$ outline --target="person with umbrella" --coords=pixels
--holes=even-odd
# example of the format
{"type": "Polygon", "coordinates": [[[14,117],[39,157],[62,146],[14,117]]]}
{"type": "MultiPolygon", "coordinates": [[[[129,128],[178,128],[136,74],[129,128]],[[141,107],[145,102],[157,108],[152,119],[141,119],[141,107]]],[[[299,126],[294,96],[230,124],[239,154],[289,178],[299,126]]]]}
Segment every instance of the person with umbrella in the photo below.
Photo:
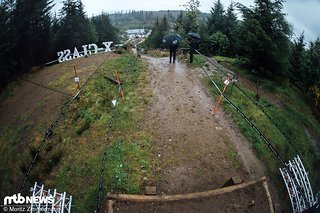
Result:
{"type": "Polygon", "coordinates": [[[165,36],[164,35],[163,42],[164,44],[169,47],[170,53],[170,58],[169,63],[173,62],[174,63],[175,63],[176,57],[176,52],[180,42],[182,38],[181,37],[179,34],[170,34],[165,36]]]}
{"type": "Polygon", "coordinates": [[[178,47],[177,43],[179,42],[176,40],[174,40],[172,45],[169,47],[170,53],[170,58],[169,62],[170,64],[172,60],[174,64],[175,63],[176,57],[176,52],[178,47]]]}
{"type": "Polygon", "coordinates": [[[193,55],[195,52],[195,51],[198,47],[201,40],[201,38],[198,34],[193,32],[189,32],[187,35],[189,36],[188,40],[190,47],[190,64],[194,63],[193,62],[193,55]]]}

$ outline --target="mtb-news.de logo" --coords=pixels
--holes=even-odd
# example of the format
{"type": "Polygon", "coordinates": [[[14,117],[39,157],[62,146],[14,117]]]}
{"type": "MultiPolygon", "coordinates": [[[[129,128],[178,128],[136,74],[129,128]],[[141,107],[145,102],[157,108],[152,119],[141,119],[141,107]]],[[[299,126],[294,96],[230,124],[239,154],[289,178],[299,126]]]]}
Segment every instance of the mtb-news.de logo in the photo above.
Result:
{"type": "Polygon", "coordinates": [[[20,193],[16,194],[12,195],[14,196],[6,196],[4,199],[4,206],[9,205],[18,205],[34,204],[54,204],[54,198],[52,195],[46,196],[41,196],[43,197],[37,196],[28,196],[24,197],[20,193]]]}

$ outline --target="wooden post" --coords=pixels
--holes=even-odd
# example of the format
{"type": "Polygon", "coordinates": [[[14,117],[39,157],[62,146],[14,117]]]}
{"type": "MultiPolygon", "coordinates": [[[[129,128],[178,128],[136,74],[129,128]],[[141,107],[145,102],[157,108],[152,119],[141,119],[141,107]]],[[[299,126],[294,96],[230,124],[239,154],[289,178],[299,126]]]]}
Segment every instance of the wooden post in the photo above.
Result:
{"type": "Polygon", "coordinates": [[[118,73],[118,72],[119,71],[115,70],[115,76],[119,87],[121,84],[120,79],[118,73]]]}
{"type": "Polygon", "coordinates": [[[252,185],[263,182],[266,180],[266,176],[261,177],[261,178],[236,185],[217,189],[203,192],[198,192],[185,194],[167,195],[157,195],[153,196],[143,195],[139,195],[119,194],[107,193],[107,199],[110,200],[122,201],[135,202],[170,202],[174,201],[187,200],[205,198],[211,197],[223,194],[232,192],[238,190],[243,189],[252,185]]]}
{"type": "Polygon", "coordinates": [[[116,78],[119,88],[119,92],[122,98],[122,100],[125,104],[125,102],[124,94],[121,87],[121,83],[118,72],[119,71],[115,70],[115,74],[116,78]]]}
{"type": "Polygon", "coordinates": [[[221,95],[220,96],[218,101],[215,107],[213,108],[212,112],[214,115],[217,111],[221,101],[223,97],[223,95],[225,91],[227,86],[230,82],[229,78],[227,78],[224,82],[225,85],[221,95]]]}
{"type": "Polygon", "coordinates": [[[80,90],[80,80],[77,74],[76,67],[74,66],[75,80],[75,81],[77,84],[77,89],[80,90]]]}
{"type": "Polygon", "coordinates": [[[107,203],[108,213],[113,213],[114,211],[113,210],[113,206],[115,202],[114,200],[108,200],[107,203]]]}
{"type": "Polygon", "coordinates": [[[266,182],[266,179],[263,183],[263,187],[265,190],[267,196],[269,207],[269,211],[270,213],[274,213],[275,212],[274,210],[272,201],[271,196],[269,191],[268,186],[266,182]]]}

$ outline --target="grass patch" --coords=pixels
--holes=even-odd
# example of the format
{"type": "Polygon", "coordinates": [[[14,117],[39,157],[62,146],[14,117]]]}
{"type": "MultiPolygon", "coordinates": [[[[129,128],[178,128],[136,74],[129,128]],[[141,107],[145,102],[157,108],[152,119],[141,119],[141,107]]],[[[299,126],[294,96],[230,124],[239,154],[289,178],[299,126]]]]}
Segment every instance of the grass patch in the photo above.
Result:
{"type": "Polygon", "coordinates": [[[0,129],[0,154],[1,158],[0,175],[0,198],[3,198],[5,196],[11,195],[12,190],[11,187],[15,187],[15,183],[20,179],[16,176],[11,175],[17,171],[19,171],[19,166],[21,162],[21,159],[17,159],[17,150],[18,144],[22,137],[23,133],[28,127],[24,125],[21,127],[17,128],[13,125],[2,127],[0,129]],[[17,162],[13,165],[12,162],[17,162]],[[6,165],[10,165],[9,167],[6,165]]]}
{"type": "MultiPolygon", "coordinates": [[[[145,90],[147,75],[147,65],[130,54],[122,54],[121,56],[110,58],[93,77],[84,88],[81,94],[81,98],[73,103],[65,116],[58,125],[43,148],[30,174],[25,193],[29,194],[28,190],[35,182],[44,183],[46,188],[55,188],[60,192],[66,192],[73,196],[73,203],[72,212],[89,212],[94,210],[97,205],[99,179],[101,172],[101,163],[105,150],[107,150],[107,158],[104,185],[104,195],[109,191],[132,193],[140,193],[144,174],[148,174],[149,164],[149,144],[151,140],[151,133],[140,130],[139,124],[143,117],[143,113],[148,101],[149,96],[145,90]],[[115,68],[119,72],[126,103],[121,102],[119,94],[118,86],[105,79],[105,75],[115,79],[114,72],[115,68]],[[106,148],[105,141],[108,127],[114,113],[115,120],[112,124],[110,142],[106,148]],[[113,107],[111,101],[116,98],[120,99],[119,106],[113,107]]],[[[31,122],[32,116],[28,115],[16,115],[17,122],[6,126],[1,124],[0,135],[0,152],[1,156],[0,179],[1,197],[14,194],[18,191],[19,186],[32,158],[35,154],[45,132],[44,128],[37,126],[31,122]]],[[[73,74],[70,70],[51,82],[50,86],[66,88],[72,91],[75,86],[72,81],[73,74]]],[[[43,102],[39,102],[35,108],[40,111],[44,106],[43,102]]],[[[62,65],[56,65],[58,69],[62,65]]]]}
{"type": "MultiPolygon", "coordinates": [[[[192,56],[194,57],[193,62],[191,65],[192,69],[193,68],[199,67],[206,66],[205,64],[207,61],[207,59],[203,56],[195,54],[192,56]]],[[[188,61],[189,63],[189,58],[188,61]]]]}
{"type": "Polygon", "coordinates": [[[234,151],[232,150],[228,150],[226,153],[226,158],[228,158],[232,163],[233,168],[239,169],[240,167],[239,158],[238,154],[234,151]]]}
{"type": "Polygon", "coordinates": [[[148,148],[150,141],[148,140],[136,140],[117,140],[113,143],[108,152],[108,162],[107,171],[108,179],[110,179],[110,187],[111,191],[129,193],[134,194],[140,192],[140,188],[142,183],[143,170],[149,169],[148,154],[141,147],[148,148]]]}
{"type": "Polygon", "coordinates": [[[103,67],[100,73],[94,77],[88,84],[82,93],[81,98],[72,108],[63,125],[55,135],[55,141],[62,140],[62,144],[65,154],[60,164],[53,173],[53,182],[56,187],[73,195],[74,205],[73,212],[87,212],[95,208],[97,204],[98,187],[101,170],[101,163],[105,150],[107,150],[107,159],[105,171],[104,194],[110,191],[126,193],[140,193],[143,179],[143,171],[149,170],[149,144],[151,140],[151,134],[140,130],[138,125],[142,117],[142,113],[146,103],[143,90],[146,82],[146,65],[131,55],[124,54],[117,58],[109,60],[103,67]],[[123,83],[122,87],[126,102],[122,102],[118,92],[118,86],[105,79],[104,76],[115,78],[114,73],[116,67],[123,83]],[[105,144],[107,130],[111,121],[111,128],[110,141],[107,148],[105,144]],[[120,104],[116,107],[112,107],[111,101],[117,97],[120,104]]]}
{"type": "Polygon", "coordinates": [[[227,68],[250,79],[250,78],[252,74],[253,73],[249,72],[240,66],[239,65],[240,62],[237,59],[233,58],[226,57],[222,56],[214,56],[213,58],[219,63],[223,65],[227,68]]]}
{"type": "Polygon", "coordinates": [[[6,98],[11,97],[14,95],[14,89],[16,88],[16,84],[17,83],[13,82],[11,83],[2,91],[1,92],[0,97],[0,101],[4,101],[6,98]]]}
{"type": "Polygon", "coordinates": [[[233,64],[237,62],[238,61],[234,58],[232,58],[221,56],[214,56],[214,59],[217,60],[218,63],[224,63],[222,62],[233,64]]]}
{"type": "Polygon", "coordinates": [[[231,143],[228,141],[224,141],[224,142],[229,149],[228,150],[225,154],[226,158],[230,160],[233,167],[234,168],[239,169],[241,167],[240,164],[240,158],[238,154],[239,153],[236,153],[232,147],[231,143]]]}
{"type": "MultiPolygon", "coordinates": [[[[276,149],[286,162],[293,159],[297,154],[288,142],[288,136],[299,152],[304,161],[305,166],[309,169],[312,185],[314,189],[319,189],[320,177],[319,169],[320,167],[320,152],[316,148],[305,130],[307,129],[319,136],[320,134],[320,127],[319,123],[313,115],[308,103],[304,100],[299,92],[292,88],[284,86],[279,86],[280,83],[263,80],[264,84],[268,85],[268,89],[273,91],[281,101],[289,99],[289,102],[284,102],[283,106],[277,106],[265,107],[264,110],[271,120],[253,103],[242,93],[234,87],[231,96],[229,93],[230,85],[226,92],[227,95],[232,102],[239,107],[242,112],[256,125],[276,149]],[[283,136],[281,132],[284,132],[287,137],[283,136]],[[273,123],[277,124],[279,128],[275,127],[273,123]]],[[[279,167],[282,167],[273,154],[259,136],[237,112],[227,102],[223,101],[222,104],[224,109],[233,119],[245,136],[250,140],[259,156],[266,164],[271,176],[278,180],[279,185],[284,185],[279,172],[279,167]]],[[[217,73],[213,78],[218,84],[220,88],[223,88],[223,77],[217,73]]],[[[212,86],[208,79],[206,83],[216,98],[220,96],[212,86]]],[[[256,91],[250,91],[245,85],[242,89],[253,99],[256,91]]],[[[260,98],[259,103],[263,106],[270,105],[271,101],[265,98],[260,98]]],[[[235,66],[235,61],[224,57],[218,59],[231,63],[235,66]]],[[[238,68],[244,73],[244,69],[238,68]]]]}

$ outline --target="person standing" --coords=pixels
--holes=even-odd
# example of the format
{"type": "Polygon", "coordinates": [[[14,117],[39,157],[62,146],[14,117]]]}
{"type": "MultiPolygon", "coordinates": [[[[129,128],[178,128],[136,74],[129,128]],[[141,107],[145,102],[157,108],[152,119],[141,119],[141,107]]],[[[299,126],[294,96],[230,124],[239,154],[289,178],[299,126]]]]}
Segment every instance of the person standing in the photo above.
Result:
{"type": "Polygon", "coordinates": [[[178,46],[178,42],[179,41],[175,40],[172,42],[172,46],[171,44],[169,48],[170,52],[170,58],[169,63],[173,62],[174,63],[175,63],[176,57],[176,53],[178,46]]]}
{"type": "Polygon", "coordinates": [[[189,51],[190,57],[190,64],[194,63],[193,62],[193,56],[195,53],[195,51],[198,47],[199,43],[200,42],[196,40],[191,38],[190,40],[189,38],[190,53],[189,51]]]}

